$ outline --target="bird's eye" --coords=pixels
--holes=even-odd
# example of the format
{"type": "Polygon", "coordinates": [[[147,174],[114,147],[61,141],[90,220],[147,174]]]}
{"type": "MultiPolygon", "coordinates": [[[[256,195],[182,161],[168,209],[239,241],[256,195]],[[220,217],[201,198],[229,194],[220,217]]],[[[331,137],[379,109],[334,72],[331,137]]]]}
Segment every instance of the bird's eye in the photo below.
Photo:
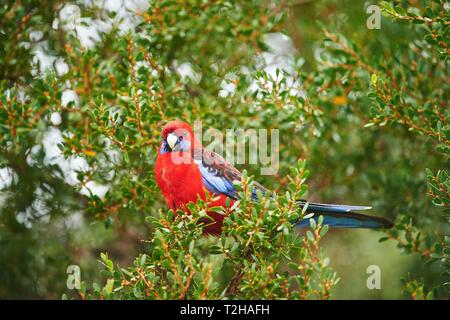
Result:
{"type": "Polygon", "coordinates": [[[181,141],[183,140],[183,136],[179,136],[178,140],[181,141]]]}

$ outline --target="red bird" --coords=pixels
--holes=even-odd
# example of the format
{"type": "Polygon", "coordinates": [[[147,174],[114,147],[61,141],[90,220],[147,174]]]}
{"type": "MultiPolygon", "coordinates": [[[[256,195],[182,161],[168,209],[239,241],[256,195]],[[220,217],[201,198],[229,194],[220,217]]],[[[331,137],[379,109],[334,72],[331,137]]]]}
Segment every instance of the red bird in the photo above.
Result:
{"type": "MultiPolygon", "coordinates": [[[[167,122],[162,131],[162,140],[155,165],[155,173],[156,181],[169,207],[174,210],[188,211],[186,204],[197,201],[199,197],[206,201],[206,191],[218,197],[210,206],[226,207],[226,198],[230,198],[229,205],[232,206],[234,201],[240,198],[233,185],[234,180],[240,181],[242,176],[240,172],[218,154],[203,148],[201,142],[196,138],[190,125],[178,120],[167,122]]],[[[392,222],[384,218],[355,213],[354,211],[371,209],[371,207],[313,203],[308,203],[307,212],[313,212],[319,214],[314,216],[315,220],[320,214],[325,218],[323,223],[335,227],[360,228],[389,228],[393,226],[392,222]]],[[[220,234],[224,216],[215,212],[207,213],[215,221],[205,227],[205,233],[220,234]]],[[[255,181],[252,197],[253,201],[259,201],[255,190],[259,190],[266,195],[271,195],[270,191],[255,181]]],[[[296,225],[303,226],[310,225],[308,220],[301,220],[296,225]]],[[[299,200],[300,207],[304,206],[307,201],[299,200]]]]}

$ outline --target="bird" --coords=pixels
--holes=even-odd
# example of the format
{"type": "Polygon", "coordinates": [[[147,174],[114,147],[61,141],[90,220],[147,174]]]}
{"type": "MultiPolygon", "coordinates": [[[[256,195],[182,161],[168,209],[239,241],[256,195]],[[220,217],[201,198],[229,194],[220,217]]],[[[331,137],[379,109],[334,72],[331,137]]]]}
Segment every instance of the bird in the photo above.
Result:
{"type": "MultiPolygon", "coordinates": [[[[234,202],[239,200],[239,192],[235,189],[234,181],[241,181],[242,173],[218,154],[208,149],[204,148],[188,123],[180,120],[171,120],[163,126],[161,136],[161,143],[154,166],[154,173],[156,182],[169,208],[175,211],[179,210],[190,214],[187,204],[197,202],[199,198],[205,201],[212,198],[207,195],[213,195],[210,207],[222,207],[233,206],[234,202]]],[[[388,219],[383,217],[363,214],[354,211],[362,211],[371,209],[371,206],[359,206],[308,202],[301,198],[298,202],[300,211],[306,205],[306,213],[313,213],[312,219],[318,220],[319,215],[323,216],[323,224],[339,228],[363,228],[376,229],[391,228],[394,224],[388,219]]],[[[213,221],[205,225],[204,230],[205,234],[220,235],[222,228],[224,215],[215,211],[207,214],[213,221]]],[[[255,181],[252,196],[252,201],[259,201],[258,190],[265,196],[273,196],[272,192],[259,183],[255,181]]],[[[294,222],[296,226],[305,227],[310,225],[309,219],[302,219],[294,222]]]]}

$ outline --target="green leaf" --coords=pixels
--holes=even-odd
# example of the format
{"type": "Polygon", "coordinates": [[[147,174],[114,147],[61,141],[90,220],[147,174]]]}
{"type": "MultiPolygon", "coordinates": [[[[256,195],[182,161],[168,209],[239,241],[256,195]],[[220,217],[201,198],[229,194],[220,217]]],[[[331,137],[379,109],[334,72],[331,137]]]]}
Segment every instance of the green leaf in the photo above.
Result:
{"type": "Polygon", "coordinates": [[[372,74],[371,77],[371,83],[374,87],[376,85],[378,80],[378,76],[376,74],[372,74]]]}

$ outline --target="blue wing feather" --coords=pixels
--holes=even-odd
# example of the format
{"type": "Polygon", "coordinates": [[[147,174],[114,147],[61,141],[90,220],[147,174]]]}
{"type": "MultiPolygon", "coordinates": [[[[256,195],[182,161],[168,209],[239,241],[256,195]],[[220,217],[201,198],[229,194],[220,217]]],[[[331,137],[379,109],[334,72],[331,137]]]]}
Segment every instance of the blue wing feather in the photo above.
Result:
{"type": "MultiPolygon", "coordinates": [[[[235,200],[239,199],[238,194],[233,185],[233,181],[241,181],[242,177],[242,173],[229,163],[224,160],[221,156],[207,149],[203,149],[201,150],[195,150],[194,153],[195,161],[201,174],[203,184],[209,192],[216,194],[224,194],[235,200]]],[[[254,189],[252,193],[252,200],[257,201],[257,190],[260,190],[264,194],[272,194],[268,190],[258,183],[254,181],[254,189]]]]}
{"type": "Polygon", "coordinates": [[[202,182],[208,191],[215,194],[224,194],[233,199],[237,199],[236,195],[236,191],[233,185],[232,181],[221,175],[216,171],[206,166],[204,162],[198,160],[197,164],[201,174],[202,178],[202,182]]]}

